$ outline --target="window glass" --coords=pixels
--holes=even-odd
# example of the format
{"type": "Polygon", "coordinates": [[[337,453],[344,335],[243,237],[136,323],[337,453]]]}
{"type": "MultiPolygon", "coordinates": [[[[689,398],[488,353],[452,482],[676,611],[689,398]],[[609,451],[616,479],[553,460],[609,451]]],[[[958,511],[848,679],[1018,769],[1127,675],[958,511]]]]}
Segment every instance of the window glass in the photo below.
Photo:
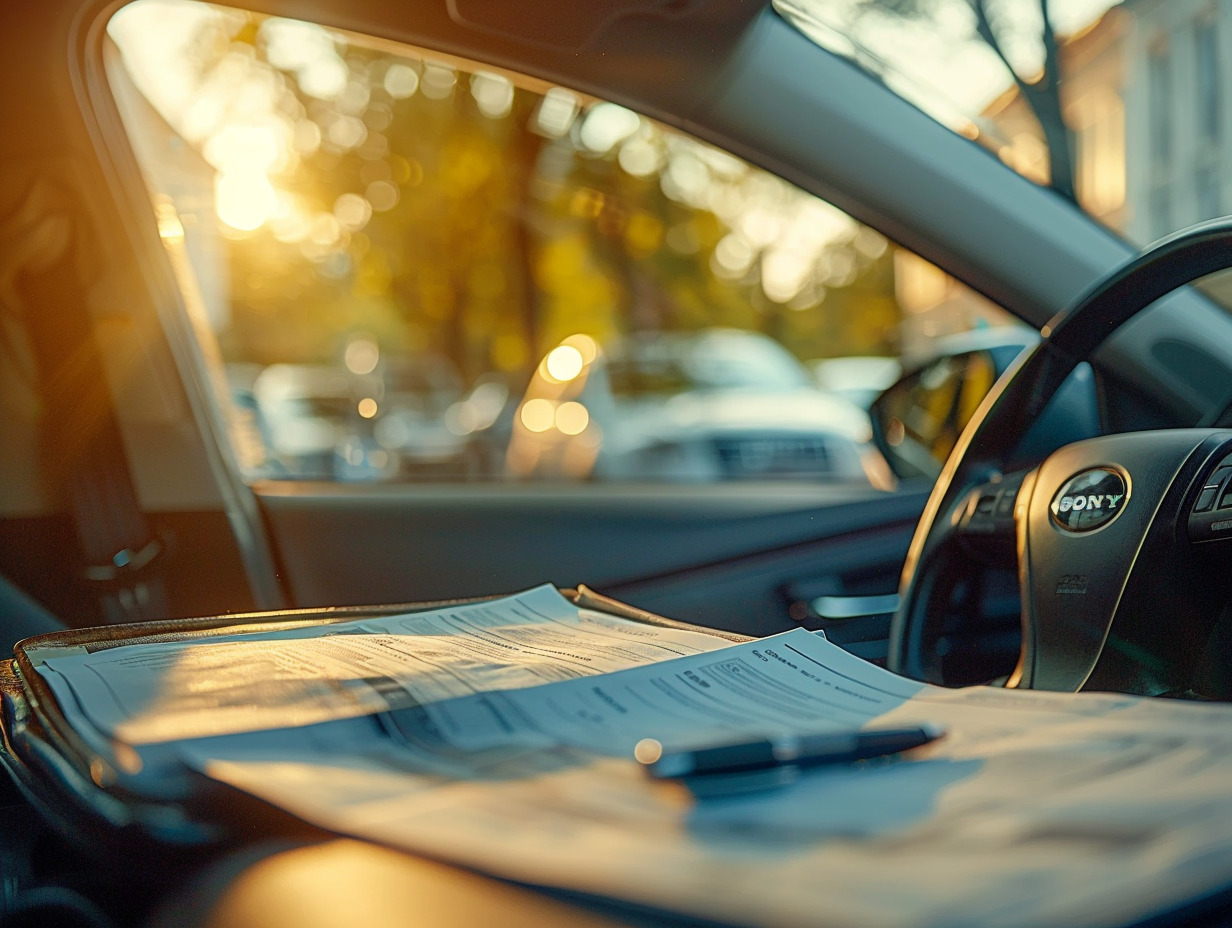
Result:
{"type": "Polygon", "coordinates": [[[1166,44],[1161,44],[1151,51],[1148,61],[1148,72],[1151,137],[1151,154],[1154,167],[1159,170],[1165,170],[1171,161],[1174,136],[1172,95],[1171,62],[1169,50],[1166,44]]]}
{"type": "Polygon", "coordinates": [[[821,46],[854,62],[938,121],[987,149],[1029,179],[1051,187],[1115,232],[1141,246],[1190,225],[1223,215],[1228,203],[1229,134],[1225,131],[1228,31],[1232,26],[1232,4],[1200,0],[1147,3],[1116,0],[1069,0],[1051,3],[1023,0],[773,0],[777,11],[821,46]]]}
{"type": "Polygon", "coordinates": [[[885,472],[872,445],[866,404],[902,371],[931,357],[937,337],[1006,323],[1004,312],[850,217],[770,174],[615,104],[432,53],[371,42],[308,24],[185,2],[144,0],[119,11],[109,30],[117,51],[109,71],[186,304],[234,422],[237,454],[250,477],[345,480],[614,480],[817,479],[882,484],[885,472]]]}
{"type": "Polygon", "coordinates": [[[1220,67],[1218,55],[1217,24],[1212,18],[1200,19],[1196,25],[1194,38],[1196,79],[1198,100],[1198,125],[1202,140],[1211,143],[1217,143],[1221,133],[1221,116],[1220,67]]]}

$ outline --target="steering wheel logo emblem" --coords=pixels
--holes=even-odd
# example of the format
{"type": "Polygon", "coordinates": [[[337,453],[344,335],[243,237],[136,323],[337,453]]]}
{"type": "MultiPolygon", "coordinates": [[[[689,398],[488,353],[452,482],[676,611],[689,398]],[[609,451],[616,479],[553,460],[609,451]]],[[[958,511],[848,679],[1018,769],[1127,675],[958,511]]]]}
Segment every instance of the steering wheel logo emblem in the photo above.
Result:
{"type": "Polygon", "coordinates": [[[1107,467],[1099,467],[1079,473],[1067,481],[1053,499],[1050,508],[1053,523],[1063,530],[1072,533],[1082,533],[1092,531],[1109,523],[1118,516],[1128,502],[1129,496],[1128,480],[1121,472],[1107,467]]]}

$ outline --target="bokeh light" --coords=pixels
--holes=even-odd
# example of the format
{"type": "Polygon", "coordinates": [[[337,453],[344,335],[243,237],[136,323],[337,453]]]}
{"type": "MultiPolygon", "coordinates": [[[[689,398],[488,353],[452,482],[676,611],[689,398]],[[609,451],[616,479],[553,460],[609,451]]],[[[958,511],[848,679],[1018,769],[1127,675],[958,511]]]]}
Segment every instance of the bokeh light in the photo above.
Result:
{"type": "Polygon", "coordinates": [[[608,152],[625,139],[637,132],[641,125],[641,118],[632,111],[613,103],[601,103],[592,107],[588,112],[582,125],[579,137],[582,144],[591,151],[600,154],[608,152]]]}
{"type": "Polygon", "coordinates": [[[647,765],[655,763],[664,755],[663,746],[658,740],[651,738],[644,738],[637,742],[634,749],[634,757],[640,763],[647,765]]]}
{"type": "Polygon", "coordinates": [[[457,81],[457,71],[453,66],[442,62],[435,62],[427,61],[424,65],[424,69],[420,81],[419,89],[424,96],[434,100],[443,100],[449,98],[452,94],[457,81]]]}
{"type": "Polygon", "coordinates": [[[302,90],[307,94],[322,100],[332,100],[341,96],[345,91],[349,74],[345,63],[337,58],[320,57],[299,71],[299,83],[302,90]]]}
{"type": "Polygon", "coordinates": [[[621,147],[618,157],[618,162],[623,169],[630,174],[637,177],[646,177],[656,172],[660,166],[660,153],[654,144],[644,138],[638,138],[630,141],[621,147]]]}
{"type": "Polygon", "coordinates": [[[365,198],[373,210],[379,212],[386,212],[393,209],[398,203],[400,198],[398,188],[392,182],[381,180],[369,184],[365,191],[365,198]]]}
{"type": "Polygon", "coordinates": [[[552,138],[560,138],[568,132],[581,108],[581,102],[577,95],[562,88],[550,88],[540,101],[535,120],[535,129],[539,134],[552,138]]]}
{"type": "Polygon", "coordinates": [[[536,398],[527,401],[522,407],[519,416],[522,425],[529,431],[535,433],[543,433],[554,427],[556,406],[552,401],[542,398],[536,398]]]}
{"type": "Polygon", "coordinates": [[[334,210],[334,216],[343,228],[353,231],[359,231],[368,223],[372,214],[372,206],[367,200],[354,193],[347,193],[342,195],[335,201],[334,210]]]}
{"type": "Polygon", "coordinates": [[[267,173],[280,158],[281,150],[276,132],[270,126],[227,126],[208,140],[203,147],[203,155],[218,171],[215,180],[216,211],[220,219],[233,229],[246,232],[257,229],[273,216],[278,206],[277,195],[267,173]]]}
{"type": "Polygon", "coordinates": [[[572,345],[560,345],[551,351],[545,358],[544,367],[549,376],[560,383],[566,383],[575,379],[581,372],[585,365],[585,361],[580,351],[572,345]]]}
{"type": "Polygon", "coordinates": [[[250,232],[261,227],[273,214],[277,206],[276,192],[263,173],[219,173],[215,180],[216,211],[220,219],[234,230],[250,232]]]}
{"type": "Polygon", "coordinates": [[[511,112],[514,96],[514,88],[512,82],[504,76],[487,71],[478,71],[471,78],[471,93],[481,113],[490,118],[496,119],[505,117],[511,112]]]}
{"type": "Polygon", "coordinates": [[[380,349],[375,340],[365,337],[353,338],[347,345],[344,354],[344,363],[350,372],[357,375],[367,375],[375,371],[380,359],[380,349]]]}
{"type": "Polygon", "coordinates": [[[385,91],[394,99],[403,99],[413,96],[419,86],[420,80],[418,72],[407,64],[395,63],[389,66],[385,73],[383,84],[385,91]]]}
{"type": "Polygon", "coordinates": [[[589,365],[595,361],[599,353],[599,344],[592,336],[582,333],[576,333],[562,340],[562,345],[571,347],[577,350],[581,357],[584,365],[589,365]]]}
{"type": "Polygon", "coordinates": [[[359,147],[367,139],[367,128],[362,121],[352,116],[339,116],[331,122],[326,134],[328,139],[333,145],[342,150],[347,150],[359,147]]]}
{"type": "Polygon", "coordinates": [[[585,431],[589,424],[590,418],[589,412],[582,403],[575,401],[569,401],[561,404],[555,411],[554,423],[557,429],[566,436],[578,436],[585,431]]]}

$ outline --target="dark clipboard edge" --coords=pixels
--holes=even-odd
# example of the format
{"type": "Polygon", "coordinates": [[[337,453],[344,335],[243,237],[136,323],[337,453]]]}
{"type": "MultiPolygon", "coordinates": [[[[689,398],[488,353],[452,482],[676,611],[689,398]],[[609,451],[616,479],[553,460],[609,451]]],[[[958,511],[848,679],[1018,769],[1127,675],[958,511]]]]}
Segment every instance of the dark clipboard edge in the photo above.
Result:
{"type": "Polygon", "coordinates": [[[592,609],[647,624],[687,631],[699,632],[724,639],[734,643],[740,643],[753,640],[751,636],[717,629],[699,626],[689,623],[660,616],[599,594],[581,583],[574,589],[560,591],[578,607],[592,609]]]}

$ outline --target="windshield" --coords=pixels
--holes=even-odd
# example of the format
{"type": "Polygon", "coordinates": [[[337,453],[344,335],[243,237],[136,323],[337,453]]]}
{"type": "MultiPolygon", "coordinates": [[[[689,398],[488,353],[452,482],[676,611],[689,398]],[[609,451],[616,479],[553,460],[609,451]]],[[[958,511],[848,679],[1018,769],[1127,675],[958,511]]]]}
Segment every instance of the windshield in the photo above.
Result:
{"type": "Polygon", "coordinates": [[[853,61],[933,118],[985,146],[1021,174],[1075,201],[1083,210],[1134,243],[1143,245],[1196,222],[1226,214],[1232,195],[1220,166],[1230,154],[1224,49],[1232,32],[1232,12],[1224,3],[1114,3],[1105,0],[776,0],[776,8],[786,19],[820,45],[853,61]]]}

